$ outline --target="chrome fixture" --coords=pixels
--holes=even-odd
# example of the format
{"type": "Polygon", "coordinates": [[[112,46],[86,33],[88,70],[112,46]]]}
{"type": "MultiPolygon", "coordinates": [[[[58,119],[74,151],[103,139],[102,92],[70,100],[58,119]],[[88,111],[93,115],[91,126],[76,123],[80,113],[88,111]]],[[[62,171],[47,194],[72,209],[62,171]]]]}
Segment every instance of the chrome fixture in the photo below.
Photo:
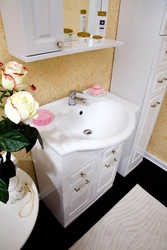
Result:
{"type": "Polygon", "coordinates": [[[84,93],[82,91],[72,90],[70,91],[69,92],[68,103],[71,107],[72,106],[76,105],[77,101],[79,101],[84,103],[87,101],[83,98],[77,97],[77,93],[82,94],[84,93]]]}

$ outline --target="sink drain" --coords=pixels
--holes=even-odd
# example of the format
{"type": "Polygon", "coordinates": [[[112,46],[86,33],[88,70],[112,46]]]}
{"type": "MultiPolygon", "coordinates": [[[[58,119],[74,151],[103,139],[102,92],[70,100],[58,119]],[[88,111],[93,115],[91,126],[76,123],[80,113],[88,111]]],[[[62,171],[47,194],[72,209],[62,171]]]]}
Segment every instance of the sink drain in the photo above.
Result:
{"type": "Polygon", "coordinates": [[[82,132],[87,135],[93,134],[93,131],[89,129],[86,129],[82,132]]]}

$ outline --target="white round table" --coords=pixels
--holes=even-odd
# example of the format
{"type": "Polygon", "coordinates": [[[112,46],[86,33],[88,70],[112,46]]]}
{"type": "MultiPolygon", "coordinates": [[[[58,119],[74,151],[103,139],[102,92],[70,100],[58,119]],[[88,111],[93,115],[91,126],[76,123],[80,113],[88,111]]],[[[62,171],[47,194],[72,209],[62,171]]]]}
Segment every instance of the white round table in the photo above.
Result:
{"type": "Polygon", "coordinates": [[[17,175],[21,180],[24,185],[26,182],[32,191],[32,193],[29,192],[25,194],[23,198],[15,203],[13,204],[5,204],[1,202],[0,203],[0,249],[3,250],[20,250],[23,246],[29,237],[33,229],[38,215],[39,205],[39,198],[36,186],[35,185],[31,178],[27,173],[22,170],[18,168],[17,171],[17,175]],[[31,194],[33,194],[33,199],[31,199],[31,194]]]}

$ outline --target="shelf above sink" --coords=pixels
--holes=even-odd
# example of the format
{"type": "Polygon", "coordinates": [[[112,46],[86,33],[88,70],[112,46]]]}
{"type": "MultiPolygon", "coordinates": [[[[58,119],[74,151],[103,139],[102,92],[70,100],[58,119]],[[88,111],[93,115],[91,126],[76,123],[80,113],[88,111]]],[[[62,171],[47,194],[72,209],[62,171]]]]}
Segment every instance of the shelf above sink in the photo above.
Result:
{"type": "Polygon", "coordinates": [[[103,49],[115,47],[122,46],[123,44],[123,42],[108,39],[104,39],[104,41],[98,44],[93,44],[93,41],[90,41],[89,45],[82,45],[77,42],[79,41],[73,41],[72,43],[72,47],[68,48],[65,48],[61,51],[47,53],[39,54],[31,56],[25,56],[18,54],[12,53],[14,52],[9,51],[10,54],[19,59],[25,62],[31,62],[46,59],[62,56],[67,55],[84,52],[90,51],[103,49]]]}

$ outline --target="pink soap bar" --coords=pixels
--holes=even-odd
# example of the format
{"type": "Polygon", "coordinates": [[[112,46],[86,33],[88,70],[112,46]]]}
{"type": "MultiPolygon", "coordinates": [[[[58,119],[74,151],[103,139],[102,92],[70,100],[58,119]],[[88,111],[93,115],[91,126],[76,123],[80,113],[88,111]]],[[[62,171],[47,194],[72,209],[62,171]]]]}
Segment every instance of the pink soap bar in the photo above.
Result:
{"type": "Polygon", "coordinates": [[[48,124],[52,121],[52,113],[49,111],[44,109],[40,109],[39,111],[38,109],[38,113],[39,115],[37,119],[32,119],[33,123],[39,126],[44,126],[48,124]]]}
{"type": "Polygon", "coordinates": [[[101,86],[99,85],[95,85],[89,89],[89,93],[92,95],[96,95],[95,96],[104,94],[105,93],[105,89],[101,86]]]}

